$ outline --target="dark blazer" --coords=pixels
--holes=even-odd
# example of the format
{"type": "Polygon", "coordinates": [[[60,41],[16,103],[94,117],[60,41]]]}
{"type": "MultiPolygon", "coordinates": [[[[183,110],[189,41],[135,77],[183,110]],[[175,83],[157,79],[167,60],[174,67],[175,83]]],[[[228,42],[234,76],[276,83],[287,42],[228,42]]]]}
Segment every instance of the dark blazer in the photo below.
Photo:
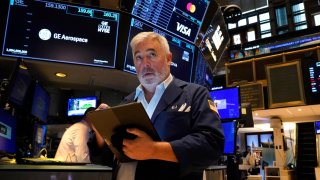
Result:
{"type": "MultiPolygon", "coordinates": [[[[136,170],[136,180],[161,180],[178,179],[191,180],[202,179],[203,170],[217,160],[222,153],[224,144],[224,137],[220,119],[214,107],[208,102],[211,98],[206,88],[199,85],[182,81],[178,79],[174,78],[166,89],[159,102],[152,116],[151,120],[162,141],[166,141],[170,143],[177,158],[179,163],[175,163],[157,160],[151,160],[139,161],[136,170]],[[184,111],[188,111],[190,105],[189,112],[180,112],[179,109],[185,102],[186,104],[184,111]]],[[[135,91],[124,99],[123,103],[129,103],[134,101],[135,91]]]]}

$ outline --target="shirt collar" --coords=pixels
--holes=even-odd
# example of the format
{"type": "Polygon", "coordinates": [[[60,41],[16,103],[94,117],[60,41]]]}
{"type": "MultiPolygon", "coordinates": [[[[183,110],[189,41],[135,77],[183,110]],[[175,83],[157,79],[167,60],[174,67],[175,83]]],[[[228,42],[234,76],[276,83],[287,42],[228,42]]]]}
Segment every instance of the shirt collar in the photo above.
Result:
{"type": "MultiPolygon", "coordinates": [[[[162,88],[166,89],[172,81],[173,79],[173,77],[171,73],[170,73],[168,77],[161,83],[156,86],[156,89],[161,88],[162,88]]],[[[140,84],[136,89],[136,91],[134,99],[135,101],[140,94],[141,93],[143,93],[142,85],[140,84]]]]}

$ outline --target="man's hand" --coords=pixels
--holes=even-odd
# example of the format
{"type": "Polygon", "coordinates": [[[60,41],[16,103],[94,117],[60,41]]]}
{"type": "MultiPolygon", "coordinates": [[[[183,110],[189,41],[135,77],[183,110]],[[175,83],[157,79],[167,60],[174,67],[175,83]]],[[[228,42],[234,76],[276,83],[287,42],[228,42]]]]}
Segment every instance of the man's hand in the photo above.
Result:
{"type": "Polygon", "coordinates": [[[124,139],[123,142],[123,151],[125,155],[132,159],[139,160],[155,159],[169,161],[174,162],[178,162],[178,161],[175,155],[169,142],[161,142],[153,141],[151,137],[143,131],[140,130],[136,128],[129,128],[128,127],[127,132],[135,135],[137,137],[136,138],[132,140],[128,139],[124,139]]]}
{"type": "Polygon", "coordinates": [[[103,103],[101,103],[97,109],[96,107],[96,111],[105,109],[110,108],[107,104],[103,103]]]}
{"type": "Polygon", "coordinates": [[[137,136],[136,137],[136,138],[132,140],[128,139],[124,139],[123,142],[123,150],[125,154],[126,155],[132,159],[141,160],[151,159],[153,157],[154,151],[154,147],[156,142],[153,141],[152,138],[143,131],[140,130],[136,128],[127,128],[127,132],[132,134],[137,136]]]}

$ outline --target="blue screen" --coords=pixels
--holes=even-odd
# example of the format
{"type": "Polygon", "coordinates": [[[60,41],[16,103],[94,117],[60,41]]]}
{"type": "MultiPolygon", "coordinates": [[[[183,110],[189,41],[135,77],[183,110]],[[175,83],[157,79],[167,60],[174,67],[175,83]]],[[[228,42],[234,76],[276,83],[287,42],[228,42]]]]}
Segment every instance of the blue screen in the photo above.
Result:
{"type": "Polygon", "coordinates": [[[316,134],[320,134],[320,121],[316,121],[315,124],[315,132],[316,134]]]}
{"type": "Polygon", "coordinates": [[[85,111],[90,107],[92,107],[96,108],[97,104],[97,98],[95,97],[84,97],[82,98],[70,98],[68,101],[68,113],[67,111],[68,116],[80,116],[84,115],[85,111]]]}
{"type": "Polygon", "coordinates": [[[35,86],[34,94],[33,99],[32,107],[31,111],[32,115],[36,116],[38,118],[43,121],[46,121],[48,115],[50,99],[49,94],[37,83],[35,86]]]}
{"type": "Polygon", "coordinates": [[[221,120],[228,119],[239,119],[241,116],[240,108],[241,104],[239,92],[239,87],[234,87],[232,88],[228,88],[210,91],[210,94],[213,100],[217,105],[217,107],[221,120]]]}
{"type": "Polygon", "coordinates": [[[16,119],[7,112],[3,111],[5,110],[0,109],[0,151],[3,151],[9,153],[15,153],[16,151],[16,119]]]}
{"type": "Polygon", "coordinates": [[[236,122],[234,121],[230,122],[223,122],[222,125],[224,132],[225,139],[224,146],[224,154],[233,154],[235,153],[236,129],[236,122]]]}
{"type": "Polygon", "coordinates": [[[164,36],[168,41],[170,49],[172,53],[171,73],[176,77],[187,82],[191,82],[193,62],[194,60],[194,53],[195,49],[194,45],[183,40],[158,29],[147,23],[137,19],[132,18],[131,22],[129,38],[128,39],[127,49],[124,66],[124,71],[132,73],[136,73],[133,61],[131,49],[130,44],[129,44],[132,38],[139,33],[145,31],[151,31],[156,32],[164,36]]]}

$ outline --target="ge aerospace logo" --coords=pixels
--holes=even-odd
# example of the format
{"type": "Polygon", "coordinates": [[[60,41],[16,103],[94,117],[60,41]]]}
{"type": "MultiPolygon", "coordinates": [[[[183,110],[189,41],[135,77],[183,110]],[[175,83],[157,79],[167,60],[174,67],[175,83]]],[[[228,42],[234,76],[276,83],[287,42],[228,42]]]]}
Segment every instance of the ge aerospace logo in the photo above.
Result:
{"type": "Polygon", "coordinates": [[[50,30],[46,29],[41,29],[38,34],[40,39],[45,40],[49,40],[51,38],[51,34],[50,30]]]}

